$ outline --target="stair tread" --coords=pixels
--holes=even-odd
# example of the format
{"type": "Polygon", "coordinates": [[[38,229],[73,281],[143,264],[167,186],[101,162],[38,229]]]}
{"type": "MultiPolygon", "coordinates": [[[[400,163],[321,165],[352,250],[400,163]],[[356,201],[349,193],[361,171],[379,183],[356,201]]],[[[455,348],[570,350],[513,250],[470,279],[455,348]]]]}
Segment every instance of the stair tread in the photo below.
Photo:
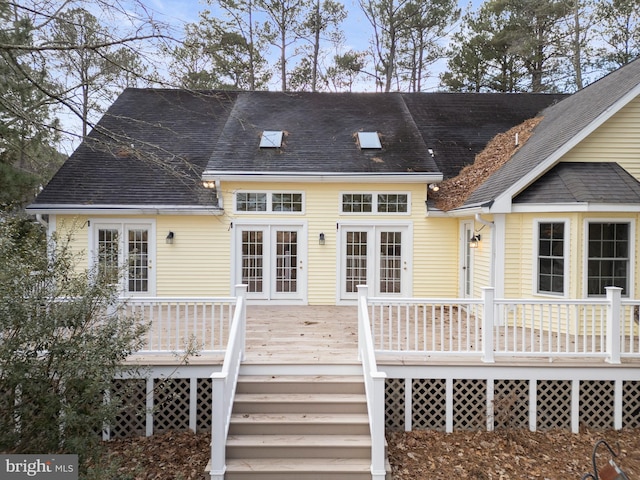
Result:
{"type": "Polygon", "coordinates": [[[297,383],[302,382],[323,382],[360,383],[364,383],[364,380],[362,376],[352,375],[240,375],[238,378],[238,382],[284,382],[282,383],[293,382],[297,383]]]}
{"type": "Polygon", "coordinates": [[[347,458],[257,458],[253,459],[228,459],[226,466],[228,471],[241,472],[245,471],[260,472],[289,472],[293,471],[300,472],[350,472],[369,471],[371,464],[370,459],[347,458]]]}
{"type": "Polygon", "coordinates": [[[285,446],[291,447],[326,446],[330,447],[371,446],[371,439],[369,435],[229,435],[227,439],[227,446],[268,446],[272,447],[285,446]]]}
{"type": "Polygon", "coordinates": [[[231,416],[231,423],[267,423],[278,422],[279,424],[292,423],[311,423],[315,422],[322,423],[361,423],[368,424],[369,420],[366,413],[359,414],[355,413],[284,413],[280,414],[276,413],[236,413],[231,416]]]}
{"type": "Polygon", "coordinates": [[[324,393],[238,393],[235,397],[235,402],[260,401],[275,401],[283,403],[292,403],[303,401],[310,401],[327,403],[348,401],[361,403],[366,401],[366,396],[362,394],[324,393]]]}

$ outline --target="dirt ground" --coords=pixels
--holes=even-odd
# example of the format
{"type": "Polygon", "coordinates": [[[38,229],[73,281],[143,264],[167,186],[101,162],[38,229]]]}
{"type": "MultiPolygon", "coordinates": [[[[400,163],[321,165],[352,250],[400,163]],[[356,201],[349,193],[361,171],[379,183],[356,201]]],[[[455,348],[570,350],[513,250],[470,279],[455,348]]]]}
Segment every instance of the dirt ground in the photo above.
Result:
{"type": "MultiPolygon", "coordinates": [[[[436,432],[389,433],[388,438],[388,450],[394,480],[435,480],[468,479],[515,480],[538,479],[560,480],[581,479],[585,473],[593,473],[592,456],[594,445],[601,440],[606,440],[619,455],[614,460],[630,480],[640,479],[640,429],[631,430],[598,432],[586,431],[576,435],[564,431],[544,432],[513,431],[489,432],[458,432],[449,434],[436,432]]],[[[119,460],[121,478],[141,480],[208,480],[203,472],[208,461],[210,436],[183,432],[162,434],[151,437],[113,441],[107,444],[110,455],[119,460]]],[[[602,444],[597,451],[597,469],[602,470],[613,457],[602,444]]],[[[607,477],[605,471],[598,477],[602,480],[614,480],[614,476],[607,477]]]]}

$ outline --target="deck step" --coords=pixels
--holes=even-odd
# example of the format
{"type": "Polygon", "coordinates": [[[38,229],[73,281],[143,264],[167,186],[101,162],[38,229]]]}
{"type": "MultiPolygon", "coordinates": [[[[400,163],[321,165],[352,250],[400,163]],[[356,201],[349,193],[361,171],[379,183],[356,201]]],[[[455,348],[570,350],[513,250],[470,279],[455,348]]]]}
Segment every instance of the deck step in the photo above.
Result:
{"type": "Polygon", "coordinates": [[[358,480],[371,478],[371,440],[363,376],[343,375],[241,375],[238,383],[226,446],[226,465],[225,480],[329,480],[358,480]]]}
{"type": "Polygon", "coordinates": [[[369,435],[369,425],[368,414],[347,414],[337,413],[333,414],[313,413],[279,413],[237,413],[232,415],[229,434],[234,435],[268,434],[274,431],[287,435],[306,434],[322,435],[332,434],[369,435]]]}
{"type": "Polygon", "coordinates": [[[231,459],[248,458],[271,458],[282,457],[285,453],[292,458],[317,458],[370,459],[371,449],[371,439],[369,435],[337,435],[230,435],[227,440],[227,457],[231,459]]]}
{"type": "Polygon", "coordinates": [[[345,478],[352,480],[371,480],[370,463],[369,459],[317,458],[272,458],[270,459],[254,459],[250,465],[242,461],[232,459],[227,462],[228,473],[227,477],[233,480],[279,480],[288,477],[298,480],[337,480],[345,478]]]}

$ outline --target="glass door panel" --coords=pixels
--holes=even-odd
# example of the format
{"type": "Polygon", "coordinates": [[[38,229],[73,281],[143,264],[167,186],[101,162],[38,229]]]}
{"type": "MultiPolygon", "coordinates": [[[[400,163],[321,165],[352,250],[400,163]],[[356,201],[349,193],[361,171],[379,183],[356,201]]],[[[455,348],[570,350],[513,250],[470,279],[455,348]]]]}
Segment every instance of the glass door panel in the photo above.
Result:
{"type": "Polygon", "coordinates": [[[379,250],[379,294],[391,293],[398,294],[402,292],[402,270],[403,266],[402,247],[402,232],[396,231],[380,231],[379,250]]]}
{"type": "Polygon", "coordinates": [[[274,256],[276,260],[275,271],[275,293],[295,293],[298,289],[297,277],[298,272],[297,268],[298,262],[298,241],[297,243],[298,234],[297,230],[276,230],[275,235],[274,256]]]}
{"type": "Polygon", "coordinates": [[[264,284],[263,265],[264,267],[264,232],[261,230],[242,230],[242,255],[241,264],[242,278],[241,282],[247,286],[248,293],[262,293],[264,284]]]}
{"type": "Polygon", "coordinates": [[[368,231],[348,231],[346,234],[345,283],[345,289],[347,293],[357,293],[357,286],[367,284],[368,235],[368,231]]]}

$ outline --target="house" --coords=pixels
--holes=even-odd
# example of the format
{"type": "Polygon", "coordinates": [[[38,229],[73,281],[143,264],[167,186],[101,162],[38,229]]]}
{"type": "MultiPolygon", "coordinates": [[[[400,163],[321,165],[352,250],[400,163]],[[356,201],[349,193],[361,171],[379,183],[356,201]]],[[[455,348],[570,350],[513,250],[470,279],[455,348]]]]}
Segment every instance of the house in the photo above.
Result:
{"type": "MultiPolygon", "coordinates": [[[[463,284],[472,296],[471,279],[462,282],[460,272],[475,273],[474,285],[485,285],[488,265],[463,270],[460,266],[469,235],[483,226],[473,220],[475,214],[492,215],[484,206],[452,214],[434,210],[427,202],[430,190],[468,164],[493,136],[539,114],[544,108],[562,99],[560,95],[309,93],[243,92],[189,92],[177,90],[127,89],[31,205],[29,212],[48,215],[49,229],[73,228],[79,250],[88,252],[87,265],[98,263],[104,271],[129,264],[122,288],[129,296],[185,296],[228,295],[237,283],[249,284],[249,298],[257,302],[330,305],[353,302],[358,283],[375,285],[376,294],[402,296],[459,296],[463,284]]],[[[486,228],[477,253],[487,254],[491,236],[486,228]]]]}
{"type": "MultiPolygon", "coordinates": [[[[640,346],[637,324],[638,298],[640,179],[640,61],[635,61],[571,96],[534,94],[201,92],[155,89],[126,89],[29,208],[53,231],[72,231],[77,252],[86,252],[86,265],[108,276],[126,266],[121,289],[131,299],[231,296],[237,284],[246,285],[250,304],[316,306],[355,305],[360,285],[367,285],[376,305],[412,297],[455,300],[419,304],[424,321],[410,333],[414,319],[382,326],[378,331],[403,333],[405,342],[439,330],[450,351],[414,350],[420,360],[380,363],[385,395],[370,403],[383,402],[386,428],[475,428],[497,424],[494,407],[501,394],[517,424],[537,428],[637,426],[640,377],[635,363],[619,364],[621,347],[627,358],[637,359],[640,346]],[[519,356],[507,339],[525,349],[541,338],[548,342],[543,352],[525,351],[554,358],[567,353],[579,359],[573,363],[492,363],[494,329],[477,300],[488,292],[500,300],[505,318],[503,356],[519,356]],[[481,343],[489,362],[431,362],[437,354],[479,355],[481,343]],[[612,285],[626,302],[604,300],[606,288],[612,285]],[[592,356],[612,359],[615,365],[582,363],[592,356]],[[544,326],[525,312],[528,306],[539,308],[544,326]],[[620,311],[630,323],[610,322],[620,311]],[[435,328],[436,311],[447,317],[435,328]],[[460,347],[465,331],[472,340],[460,347]]],[[[211,380],[209,371],[182,384],[182,398],[195,398],[196,385],[211,380]]],[[[213,460],[212,478],[224,478],[224,453],[213,460]]],[[[381,455],[373,454],[378,467],[373,478],[385,478],[381,455]]],[[[363,371],[359,364],[339,371],[363,371]]]]}

